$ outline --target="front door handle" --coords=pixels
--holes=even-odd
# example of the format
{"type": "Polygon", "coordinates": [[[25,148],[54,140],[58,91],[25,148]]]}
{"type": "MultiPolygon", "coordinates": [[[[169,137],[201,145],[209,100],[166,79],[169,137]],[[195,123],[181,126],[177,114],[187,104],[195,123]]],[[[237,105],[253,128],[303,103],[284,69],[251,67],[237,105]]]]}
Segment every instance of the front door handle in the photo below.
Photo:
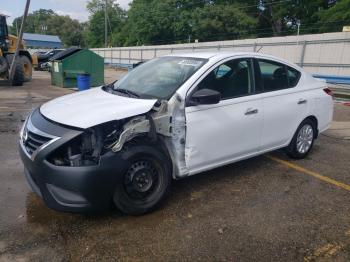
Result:
{"type": "Polygon", "coordinates": [[[249,115],[256,114],[258,113],[258,109],[254,109],[250,108],[246,110],[248,111],[245,112],[245,115],[249,115]]]}
{"type": "Polygon", "coordinates": [[[305,99],[299,99],[298,104],[306,104],[307,102],[307,100],[305,99]]]}

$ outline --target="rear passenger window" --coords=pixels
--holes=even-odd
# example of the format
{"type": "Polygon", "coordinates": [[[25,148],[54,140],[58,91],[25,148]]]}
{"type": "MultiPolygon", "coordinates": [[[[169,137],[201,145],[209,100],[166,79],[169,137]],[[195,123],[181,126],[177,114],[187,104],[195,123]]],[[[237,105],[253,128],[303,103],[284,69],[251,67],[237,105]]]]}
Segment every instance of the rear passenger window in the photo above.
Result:
{"type": "Polygon", "coordinates": [[[298,84],[300,77],[301,73],[295,69],[290,67],[287,67],[287,74],[289,83],[289,87],[294,87],[298,84]]]}
{"type": "Polygon", "coordinates": [[[263,83],[263,87],[265,92],[278,90],[285,89],[289,87],[288,83],[288,79],[285,65],[276,62],[265,60],[258,60],[258,63],[260,68],[261,76],[261,80],[263,83]]]}

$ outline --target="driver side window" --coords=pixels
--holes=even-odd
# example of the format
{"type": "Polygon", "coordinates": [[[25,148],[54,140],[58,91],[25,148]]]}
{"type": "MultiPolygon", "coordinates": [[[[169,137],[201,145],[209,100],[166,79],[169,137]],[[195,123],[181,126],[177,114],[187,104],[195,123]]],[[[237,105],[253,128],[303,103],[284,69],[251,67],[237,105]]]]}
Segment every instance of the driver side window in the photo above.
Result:
{"type": "Polygon", "coordinates": [[[210,89],[220,92],[222,100],[237,97],[248,95],[253,93],[252,78],[252,68],[250,59],[236,59],[227,62],[218,66],[212,71],[199,83],[198,88],[199,90],[204,89],[210,89]]]}

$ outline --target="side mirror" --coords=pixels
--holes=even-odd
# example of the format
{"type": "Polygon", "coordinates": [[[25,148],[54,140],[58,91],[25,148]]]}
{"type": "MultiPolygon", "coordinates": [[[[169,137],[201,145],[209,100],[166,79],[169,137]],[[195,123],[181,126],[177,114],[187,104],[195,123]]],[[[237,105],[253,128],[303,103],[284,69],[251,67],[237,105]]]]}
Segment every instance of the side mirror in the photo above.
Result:
{"type": "Polygon", "coordinates": [[[192,106],[199,105],[203,105],[216,104],[220,102],[221,98],[221,94],[217,91],[210,89],[202,89],[197,91],[191,96],[189,103],[190,102],[191,107],[192,106]]]}

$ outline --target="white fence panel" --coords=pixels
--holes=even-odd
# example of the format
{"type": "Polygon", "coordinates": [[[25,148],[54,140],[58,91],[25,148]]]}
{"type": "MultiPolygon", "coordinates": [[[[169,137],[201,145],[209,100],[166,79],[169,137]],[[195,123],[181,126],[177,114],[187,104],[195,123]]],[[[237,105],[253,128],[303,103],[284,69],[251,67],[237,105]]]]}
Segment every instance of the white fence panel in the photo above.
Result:
{"type": "Polygon", "coordinates": [[[350,32],[343,32],[339,33],[332,33],[295,36],[280,37],[222,41],[184,44],[170,45],[150,46],[128,47],[100,49],[91,49],[105,58],[105,62],[125,67],[137,62],[149,60],[153,58],[175,53],[208,52],[227,51],[258,52],[272,55],[283,58],[289,61],[305,67],[305,69],[311,73],[348,76],[350,75],[350,32]]]}

